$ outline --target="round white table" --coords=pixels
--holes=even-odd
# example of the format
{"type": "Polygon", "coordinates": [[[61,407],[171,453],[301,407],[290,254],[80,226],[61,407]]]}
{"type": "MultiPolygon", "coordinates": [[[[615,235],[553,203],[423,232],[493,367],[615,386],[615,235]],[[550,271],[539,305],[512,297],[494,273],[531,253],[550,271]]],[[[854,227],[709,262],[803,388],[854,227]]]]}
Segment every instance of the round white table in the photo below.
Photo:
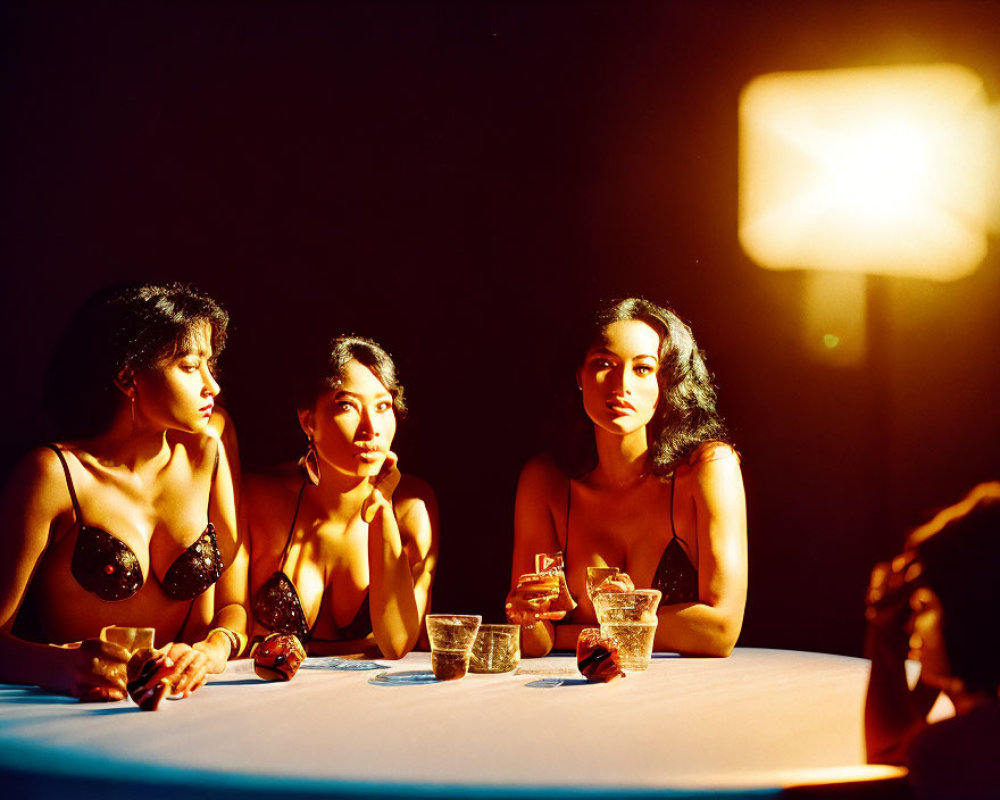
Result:
{"type": "Polygon", "coordinates": [[[262,797],[291,796],[364,797],[600,797],[775,796],[788,787],[828,782],[899,779],[900,770],[864,764],[862,713],[868,661],[829,654],[742,648],[727,659],[683,658],[670,654],[655,654],[649,670],[606,684],[589,684],[580,677],[571,654],[523,661],[515,674],[473,675],[451,682],[429,682],[429,653],[414,653],[376,669],[351,669],[359,663],[335,658],[309,659],[289,684],[259,681],[248,661],[236,662],[187,700],[165,701],[157,713],[141,712],[130,700],[109,704],[83,704],[30,687],[0,685],[0,783],[16,793],[81,797],[262,797]]]}

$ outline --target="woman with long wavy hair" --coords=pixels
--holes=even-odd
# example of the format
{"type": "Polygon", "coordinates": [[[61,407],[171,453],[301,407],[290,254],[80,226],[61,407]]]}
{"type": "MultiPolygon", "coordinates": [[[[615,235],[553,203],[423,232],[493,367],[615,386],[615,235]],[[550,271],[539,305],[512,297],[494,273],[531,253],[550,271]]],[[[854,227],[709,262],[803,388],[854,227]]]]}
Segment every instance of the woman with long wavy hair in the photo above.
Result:
{"type": "Polygon", "coordinates": [[[715,391],[703,357],[687,325],[672,312],[642,298],[627,298],[600,307],[583,328],[577,341],[576,384],[584,414],[557,450],[534,457],[522,470],[516,496],[512,589],[507,600],[507,618],[522,626],[522,651],[529,656],[543,655],[554,649],[573,649],[581,627],[596,624],[594,610],[585,590],[588,567],[618,567],[637,585],[662,591],[654,649],[724,657],[732,651],[742,626],[747,580],[747,542],[745,497],[738,454],[726,440],[725,428],[715,408],[715,391]],[[521,575],[534,571],[534,554],[562,552],[568,588],[580,605],[565,617],[519,585],[521,575]]]}

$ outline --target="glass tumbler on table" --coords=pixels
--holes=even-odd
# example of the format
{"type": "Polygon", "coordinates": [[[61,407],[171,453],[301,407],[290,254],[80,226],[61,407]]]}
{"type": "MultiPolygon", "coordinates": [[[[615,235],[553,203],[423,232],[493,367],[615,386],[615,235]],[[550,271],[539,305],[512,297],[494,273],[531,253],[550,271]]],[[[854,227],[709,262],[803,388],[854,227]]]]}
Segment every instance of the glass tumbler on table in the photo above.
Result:
{"type": "Polygon", "coordinates": [[[482,619],[481,615],[462,615],[432,614],[426,616],[426,626],[430,643],[432,671],[437,679],[442,681],[458,679],[464,677],[469,665],[470,652],[482,619]]]}
{"type": "Polygon", "coordinates": [[[642,671],[649,667],[658,620],[657,611],[661,596],[661,591],[651,589],[616,593],[599,593],[592,597],[602,636],[617,639],[621,666],[628,672],[642,671]]]}
{"type": "Polygon", "coordinates": [[[588,598],[593,602],[593,597],[597,589],[607,580],[615,577],[621,573],[618,567],[587,567],[586,589],[588,598]]]}
{"type": "MultiPolygon", "coordinates": [[[[127,651],[130,658],[138,653],[145,654],[151,654],[154,646],[155,628],[119,626],[105,626],[100,633],[99,638],[103,641],[119,645],[127,651]]],[[[127,664],[119,664],[114,666],[108,665],[108,677],[113,680],[119,680],[123,685],[127,680],[127,664]]]]}
{"type": "Polygon", "coordinates": [[[518,666],[520,659],[520,626],[512,624],[488,624],[481,625],[472,646],[469,663],[469,671],[478,674],[494,674],[510,672],[518,666]]]}

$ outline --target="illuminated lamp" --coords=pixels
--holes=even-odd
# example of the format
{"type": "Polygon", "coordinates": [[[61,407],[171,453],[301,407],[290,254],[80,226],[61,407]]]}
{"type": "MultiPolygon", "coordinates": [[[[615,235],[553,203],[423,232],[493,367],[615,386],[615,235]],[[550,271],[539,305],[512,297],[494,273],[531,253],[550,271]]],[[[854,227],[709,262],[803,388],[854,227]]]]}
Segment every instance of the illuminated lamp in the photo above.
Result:
{"type": "Polygon", "coordinates": [[[973,272],[986,257],[988,228],[996,222],[1000,164],[1000,128],[979,76],[964,67],[946,64],[767,74],[756,78],[745,87],[740,98],[739,237],[744,251],[757,265],[774,270],[819,270],[806,281],[806,336],[812,347],[837,361],[854,362],[864,355],[865,274],[915,277],[940,281],[959,279],[973,272]]]}
{"type": "Polygon", "coordinates": [[[970,274],[984,259],[996,173],[998,143],[982,81],[972,71],[956,65],[932,65],[771,74],[758,77],[743,90],[740,105],[740,182],[739,235],[744,250],[758,265],[772,269],[811,269],[871,273],[951,280],[970,274]]]}

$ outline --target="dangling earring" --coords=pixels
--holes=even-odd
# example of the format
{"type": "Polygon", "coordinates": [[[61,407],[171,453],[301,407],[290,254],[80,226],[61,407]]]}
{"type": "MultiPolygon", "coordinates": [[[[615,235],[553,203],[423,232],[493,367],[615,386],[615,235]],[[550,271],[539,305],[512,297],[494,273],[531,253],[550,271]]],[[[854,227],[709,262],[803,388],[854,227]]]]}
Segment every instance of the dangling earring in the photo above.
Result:
{"type": "Polygon", "coordinates": [[[308,437],[308,448],[306,453],[299,459],[299,465],[304,471],[309,482],[316,487],[320,482],[320,465],[318,457],[312,437],[308,437]]]}
{"type": "Polygon", "coordinates": [[[131,422],[134,430],[135,427],[135,394],[134,390],[129,393],[131,422]]]}

